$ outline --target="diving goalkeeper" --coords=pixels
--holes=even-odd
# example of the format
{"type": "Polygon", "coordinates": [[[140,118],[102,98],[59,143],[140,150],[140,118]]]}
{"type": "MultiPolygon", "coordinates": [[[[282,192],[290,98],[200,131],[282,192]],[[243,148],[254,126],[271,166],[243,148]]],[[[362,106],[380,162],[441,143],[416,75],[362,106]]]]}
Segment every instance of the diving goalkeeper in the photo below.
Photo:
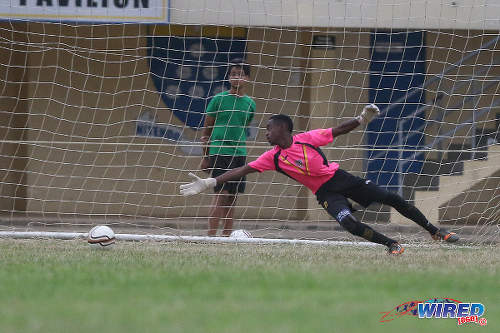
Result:
{"type": "Polygon", "coordinates": [[[366,105],[358,117],[344,122],[338,126],[330,129],[317,129],[292,136],[293,126],[292,118],[282,114],[271,116],[267,124],[266,138],[274,148],[264,153],[254,161],[244,166],[234,169],[215,178],[202,179],[191,173],[195,181],[180,186],[181,195],[194,195],[227,181],[240,178],[250,173],[274,170],[284,174],[309,188],[316,196],[319,203],[341,226],[352,234],[373,242],[387,246],[389,254],[400,254],[404,252],[404,248],[396,240],[389,238],[356,219],[352,214],[352,209],[347,199],[351,199],[366,208],[375,201],[395,208],[399,213],[415,222],[429,232],[433,239],[451,242],[456,242],[459,238],[456,234],[444,229],[439,229],[428,221],[424,215],[414,206],[408,203],[398,194],[388,191],[369,181],[355,176],[339,168],[339,163],[329,162],[319,147],[330,143],[338,136],[348,133],[361,125],[365,125],[381,112],[375,104],[366,105]]]}

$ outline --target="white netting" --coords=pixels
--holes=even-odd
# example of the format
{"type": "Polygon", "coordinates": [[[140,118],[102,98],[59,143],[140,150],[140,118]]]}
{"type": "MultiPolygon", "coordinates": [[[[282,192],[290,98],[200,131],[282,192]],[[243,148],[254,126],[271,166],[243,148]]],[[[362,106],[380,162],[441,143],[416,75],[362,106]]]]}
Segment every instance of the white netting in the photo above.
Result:
{"type": "MultiPolygon", "coordinates": [[[[336,125],[358,114],[366,103],[373,102],[381,107],[382,116],[368,125],[340,138],[324,149],[329,160],[338,161],[344,170],[370,179],[412,201],[433,223],[457,230],[473,242],[498,241],[500,214],[499,76],[500,72],[499,20],[492,12],[500,12],[500,6],[484,2],[426,4],[427,16],[417,10],[415,2],[406,0],[397,6],[365,0],[342,5],[317,0],[308,6],[295,1],[261,1],[249,1],[245,7],[217,4],[212,8],[201,8],[194,1],[173,2],[168,12],[171,22],[188,22],[184,25],[113,23],[38,22],[11,17],[0,23],[1,142],[0,220],[2,230],[18,229],[86,231],[91,224],[107,224],[122,232],[186,235],[205,235],[213,197],[212,192],[188,198],[178,195],[178,186],[188,181],[187,172],[198,172],[202,148],[200,141],[204,111],[213,95],[227,89],[227,64],[232,58],[244,58],[252,67],[247,92],[256,102],[256,115],[248,131],[249,162],[269,148],[264,134],[268,117],[280,112],[292,116],[297,132],[336,125]]],[[[249,230],[255,236],[308,239],[351,239],[317,204],[315,197],[308,190],[278,173],[250,174],[245,194],[238,198],[234,228],[249,230]]],[[[356,213],[359,219],[386,233],[411,240],[428,239],[424,231],[386,206],[375,205],[356,213]]]]}

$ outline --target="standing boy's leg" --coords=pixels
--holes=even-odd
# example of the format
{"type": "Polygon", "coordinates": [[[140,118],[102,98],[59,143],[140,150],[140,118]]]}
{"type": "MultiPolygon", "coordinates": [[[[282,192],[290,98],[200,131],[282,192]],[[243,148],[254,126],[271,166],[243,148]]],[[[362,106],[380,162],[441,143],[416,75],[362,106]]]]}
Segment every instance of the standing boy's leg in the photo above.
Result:
{"type": "MultiPolygon", "coordinates": [[[[233,223],[234,209],[237,199],[238,193],[244,193],[245,188],[246,184],[246,177],[242,177],[244,178],[238,180],[227,182],[223,185],[223,189],[227,191],[227,194],[225,198],[224,204],[226,208],[225,213],[226,214],[222,217],[224,220],[222,236],[230,236],[233,230],[233,223]]],[[[229,164],[228,165],[228,169],[234,169],[242,166],[246,164],[246,156],[232,156],[229,164]]]]}
{"type": "Polygon", "coordinates": [[[229,236],[232,231],[233,220],[234,210],[234,204],[237,197],[226,190],[222,190],[215,196],[212,205],[212,210],[210,214],[209,223],[208,236],[216,236],[220,221],[222,220],[223,226],[222,236],[229,236]]]}
{"type": "Polygon", "coordinates": [[[220,218],[224,216],[225,212],[224,211],[224,200],[223,198],[225,194],[223,192],[225,191],[221,191],[216,195],[214,197],[212,203],[212,208],[210,213],[209,222],[208,233],[207,231],[208,236],[216,236],[219,224],[219,222],[220,218]]]}
{"type": "MultiPolygon", "coordinates": [[[[214,188],[214,193],[216,194],[212,202],[212,207],[208,223],[208,227],[207,236],[216,236],[219,225],[220,220],[227,215],[227,209],[226,198],[229,194],[226,184],[220,184],[214,188]]],[[[226,156],[220,155],[211,155],[210,158],[210,165],[212,169],[212,173],[211,174],[213,178],[221,175],[229,170],[230,163],[230,159],[226,156]]]]}
{"type": "Polygon", "coordinates": [[[224,203],[225,207],[225,212],[224,210],[225,215],[222,217],[223,221],[223,225],[222,236],[230,236],[233,230],[234,212],[234,206],[236,201],[237,195],[228,193],[225,197],[224,203]]]}
{"type": "MultiPolygon", "coordinates": [[[[241,179],[243,180],[226,182],[215,187],[214,190],[217,194],[217,195],[213,202],[213,206],[209,220],[208,236],[215,236],[221,220],[222,218],[223,226],[222,236],[228,236],[231,234],[233,226],[234,206],[235,205],[238,192],[243,193],[245,188],[245,178],[241,179]]],[[[245,156],[219,156],[215,155],[211,157],[211,164],[213,167],[212,177],[216,177],[232,169],[245,165],[245,156]]]]}

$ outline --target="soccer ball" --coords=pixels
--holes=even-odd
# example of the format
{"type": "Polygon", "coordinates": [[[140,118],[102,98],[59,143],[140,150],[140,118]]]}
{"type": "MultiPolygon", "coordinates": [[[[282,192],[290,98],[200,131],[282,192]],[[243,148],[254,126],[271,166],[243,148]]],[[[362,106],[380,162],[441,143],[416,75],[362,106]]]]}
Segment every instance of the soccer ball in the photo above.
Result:
{"type": "Polygon", "coordinates": [[[241,229],[237,230],[235,230],[230,234],[230,238],[235,238],[239,239],[252,238],[251,234],[248,231],[241,229]]]}
{"type": "Polygon", "coordinates": [[[100,248],[107,248],[114,244],[115,240],[115,235],[113,231],[110,227],[102,225],[94,227],[89,231],[87,239],[89,245],[93,247],[100,248]]]}

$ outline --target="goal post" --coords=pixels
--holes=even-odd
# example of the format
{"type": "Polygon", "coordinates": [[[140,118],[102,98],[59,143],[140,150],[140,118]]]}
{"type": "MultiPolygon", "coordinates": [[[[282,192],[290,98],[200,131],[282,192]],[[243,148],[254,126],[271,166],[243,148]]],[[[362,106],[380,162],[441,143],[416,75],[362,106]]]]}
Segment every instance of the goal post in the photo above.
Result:
{"type": "MultiPolygon", "coordinates": [[[[202,127],[207,105],[215,94],[228,89],[227,73],[230,60],[241,57],[252,67],[246,93],[256,101],[256,114],[247,131],[248,162],[270,149],[265,137],[266,122],[272,114],[283,113],[292,117],[296,132],[332,127],[359,114],[366,103],[376,103],[383,114],[368,125],[339,138],[323,149],[328,159],[339,163],[341,168],[398,193],[419,208],[431,222],[460,232],[469,243],[498,242],[500,217],[500,79],[500,5],[474,1],[447,2],[383,1],[247,1],[208,2],[152,0],[121,2],[124,6],[107,7],[99,16],[89,4],[103,5],[99,2],[83,2],[74,16],[54,2],[21,1],[0,5],[0,75],[1,101],[0,148],[0,231],[18,231],[80,233],[97,224],[108,224],[119,234],[206,237],[214,193],[210,192],[187,198],[180,195],[178,186],[189,181],[188,172],[200,173],[202,127]]],[[[278,173],[249,174],[245,193],[239,196],[236,206],[234,229],[246,229],[256,238],[355,241],[318,205],[315,197],[308,189],[278,173]]],[[[385,233],[407,241],[421,242],[429,239],[425,231],[387,206],[373,205],[355,213],[360,220],[385,233]]]]}

